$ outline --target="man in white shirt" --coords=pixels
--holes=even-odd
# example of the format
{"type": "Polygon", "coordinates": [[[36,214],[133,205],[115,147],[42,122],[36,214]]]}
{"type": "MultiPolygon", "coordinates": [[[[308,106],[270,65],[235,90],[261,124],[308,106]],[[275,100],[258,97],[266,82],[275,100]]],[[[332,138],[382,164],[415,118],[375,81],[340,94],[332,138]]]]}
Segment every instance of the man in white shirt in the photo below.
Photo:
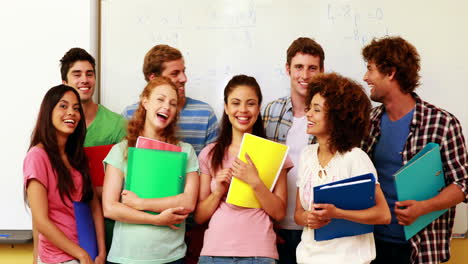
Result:
{"type": "Polygon", "coordinates": [[[312,39],[303,37],[295,40],[290,46],[287,51],[286,71],[290,78],[291,91],[290,96],[283,97],[268,103],[262,112],[263,116],[264,126],[266,130],[267,138],[285,144],[289,146],[289,155],[295,165],[288,173],[288,203],[286,216],[279,224],[280,228],[278,232],[279,238],[278,248],[279,258],[279,263],[296,263],[296,248],[301,239],[302,230],[302,226],[297,225],[294,220],[294,214],[295,210],[297,189],[296,185],[298,161],[300,153],[305,146],[312,141],[312,137],[306,133],[307,121],[305,114],[305,108],[308,107],[305,103],[308,84],[313,76],[324,71],[324,52],[321,46],[312,39]]]}

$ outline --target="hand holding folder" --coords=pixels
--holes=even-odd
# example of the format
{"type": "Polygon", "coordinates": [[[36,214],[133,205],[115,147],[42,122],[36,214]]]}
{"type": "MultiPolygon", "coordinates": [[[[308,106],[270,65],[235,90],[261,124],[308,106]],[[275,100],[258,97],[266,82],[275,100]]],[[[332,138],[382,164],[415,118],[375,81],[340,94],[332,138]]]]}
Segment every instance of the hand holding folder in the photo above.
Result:
{"type": "MultiPolygon", "coordinates": [[[[361,210],[369,208],[375,205],[375,178],[373,173],[357,176],[323,185],[317,186],[313,188],[314,198],[313,202],[317,204],[333,204],[335,207],[346,210],[361,210]]],[[[332,219],[329,224],[314,230],[314,236],[316,241],[322,241],[336,238],[359,235],[373,232],[373,225],[363,224],[342,219],[332,219]]]]}
{"type": "MultiPolygon", "coordinates": [[[[398,199],[399,201],[412,200],[420,201],[429,199],[439,194],[439,193],[445,186],[445,180],[439,145],[434,143],[429,143],[399,170],[394,175],[395,183],[398,199]]],[[[405,238],[408,240],[417,233],[447,211],[447,209],[443,210],[435,211],[419,217],[410,225],[404,226],[405,238]]]]}
{"type": "MultiPolygon", "coordinates": [[[[248,153],[258,172],[260,178],[267,187],[268,189],[273,190],[287,156],[288,146],[247,133],[245,133],[243,137],[239,153],[238,158],[247,164],[245,154],[248,153]]],[[[234,177],[233,176],[228,192],[226,202],[232,204],[243,207],[252,208],[262,208],[256,197],[254,192],[250,185],[234,177]]]]}
{"type": "Polygon", "coordinates": [[[184,152],[178,152],[137,148],[130,147],[128,150],[128,164],[127,175],[125,181],[125,189],[133,192],[141,198],[160,198],[178,195],[184,191],[186,171],[187,154],[184,152]]]}

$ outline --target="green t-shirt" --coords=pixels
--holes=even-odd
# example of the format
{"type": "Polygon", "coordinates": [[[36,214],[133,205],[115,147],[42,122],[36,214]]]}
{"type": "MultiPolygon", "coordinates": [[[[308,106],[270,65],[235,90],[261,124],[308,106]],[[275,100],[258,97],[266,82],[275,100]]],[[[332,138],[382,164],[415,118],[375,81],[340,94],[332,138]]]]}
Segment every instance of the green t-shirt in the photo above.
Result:
{"type": "MultiPolygon", "coordinates": [[[[168,263],[183,258],[186,252],[186,246],[184,241],[185,227],[185,222],[181,224],[179,230],[174,230],[166,226],[161,226],[137,224],[130,224],[117,221],[115,223],[111,249],[108,254],[108,261],[117,263],[136,264],[147,264],[168,263]]],[[[123,172],[125,178],[127,171],[127,161],[126,157],[127,141],[123,141],[115,145],[104,160],[105,165],[109,164],[123,172]]],[[[180,142],[178,144],[187,155],[186,173],[197,171],[199,168],[197,156],[192,146],[188,143],[180,142]]],[[[123,182],[122,186],[126,185],[123,182]]]]}
{"type": "Polygon", "coordinates": [[[99,104],[98,107],[98,111],[95,118],[91,124],[87,129],[86,137],[85,138],[84,147],[106,145],[119,143],[122,140],[126,133],[126,120],[120,115],[111,111],[105,107],[99,104]]]}

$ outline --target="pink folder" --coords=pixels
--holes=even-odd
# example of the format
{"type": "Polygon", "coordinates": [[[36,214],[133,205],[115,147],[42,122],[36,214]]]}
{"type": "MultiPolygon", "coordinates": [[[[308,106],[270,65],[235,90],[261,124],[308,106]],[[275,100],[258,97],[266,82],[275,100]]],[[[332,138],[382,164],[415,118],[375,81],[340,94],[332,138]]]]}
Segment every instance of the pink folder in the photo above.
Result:
{"type": "Polygon", "coordinates": [[[145,137],[139,136],[136,143],[136,148],[152,149],[169,151],[180,152],[182,150],[180,146],[175,145],[164,142],[157,140],[145,137]]]}

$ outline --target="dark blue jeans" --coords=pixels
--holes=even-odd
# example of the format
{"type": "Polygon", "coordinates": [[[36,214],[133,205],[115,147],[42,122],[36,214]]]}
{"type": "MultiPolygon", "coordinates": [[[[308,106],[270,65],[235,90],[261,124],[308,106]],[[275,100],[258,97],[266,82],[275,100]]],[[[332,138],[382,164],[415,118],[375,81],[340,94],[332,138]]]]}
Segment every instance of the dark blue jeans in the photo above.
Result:
{"type": "Polygon", "coordinates": [[[284,240],[284,244],[277,244],[278,253],[279,255],[279,259],[278,264],[296,264],[296,249],[301,240],[302,230],[293,230],[281,229],[276,233],[284,240]]]}
{"type": "Polygon", "coordinates": [[[275,264],[277,263],[275,259],[264,257],[222,257],[204,256],[200,256],[199,263],[200,264],[275,264]]]}
{"type": "MultiPolygon", "coordinates": [[[[166,263],[169,264],[185,264],[184,259],[183,258],[172,262],[166,263]]],[[[110,263],[112,264],[118,264],[116,263],[110,263]]],[[[107,262],[109,263],[111,262],[107,262]]]]}
{"type": "Polygon", "coordinates": [[[401,264],[410,264],[412,249],[410,243],[401,244],[397,243],[393,243],[375,239],[376,249],[376,259],[370,263],[375,264],[392,264],[396,263],[401,264]]]}
{"type": "Polygon", "coordinates": [[[185,264],[185,262],[183,258],[172,262],[167,263],[169,264],[185,264]]]}

